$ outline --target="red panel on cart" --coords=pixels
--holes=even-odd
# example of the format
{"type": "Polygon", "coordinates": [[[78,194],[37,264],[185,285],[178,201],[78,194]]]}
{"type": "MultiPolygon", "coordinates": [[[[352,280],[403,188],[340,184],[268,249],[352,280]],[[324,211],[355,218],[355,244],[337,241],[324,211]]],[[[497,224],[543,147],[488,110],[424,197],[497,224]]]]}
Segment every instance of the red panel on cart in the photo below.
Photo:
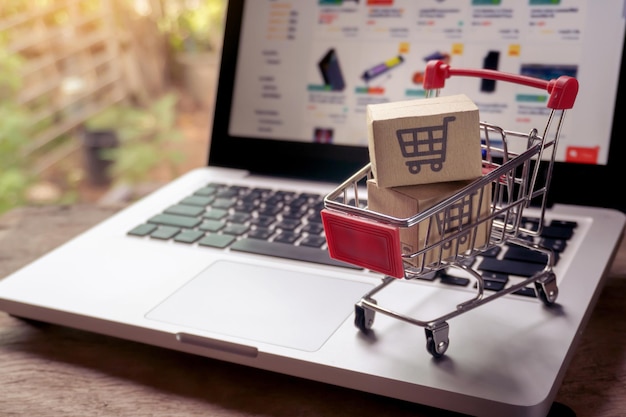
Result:
{"type": "Polygon", "coordinates": [[[349,215],[324,209],[321,214],[326,235],[330,257],[356,265],[397,278],[404,278],[404,269],[398,228],[349,215]]]}

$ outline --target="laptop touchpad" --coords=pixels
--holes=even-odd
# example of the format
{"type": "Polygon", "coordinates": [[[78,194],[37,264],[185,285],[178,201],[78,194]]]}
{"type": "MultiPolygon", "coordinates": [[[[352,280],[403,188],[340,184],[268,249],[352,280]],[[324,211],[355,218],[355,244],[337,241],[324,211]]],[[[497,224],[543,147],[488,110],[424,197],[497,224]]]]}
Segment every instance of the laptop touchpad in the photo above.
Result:
{"type": "Polygon", "coordinates": [[[370,290],[374,285],[365,283],[320,275],[225,261],[219,261],[210,266],[149,312],[146,318],[206,331],[308,351],[316,351],[354,310],[354,303],[370,290]]]}

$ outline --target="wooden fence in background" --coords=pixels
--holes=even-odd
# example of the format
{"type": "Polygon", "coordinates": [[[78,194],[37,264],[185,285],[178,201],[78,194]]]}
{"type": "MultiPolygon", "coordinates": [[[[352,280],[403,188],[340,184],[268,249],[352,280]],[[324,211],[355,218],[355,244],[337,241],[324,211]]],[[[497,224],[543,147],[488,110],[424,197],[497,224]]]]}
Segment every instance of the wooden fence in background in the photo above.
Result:
{"type": "Polygon", "coordinates": [[[164,65],[163,46],[155,25],[149,19],[129,16],[127,0],[81,0],[25,1],[23,9],[14,8],[13,13],[0,12],[0,34],[8,43],[8,52],[18,54],[25,60],[22,72],[23,87],[18,96],[19,103],[30,108],[37,133],[25,149],[25,156],[36,156],[38,171],[43,171],[77,150],[82,144],[71,134],[82,124],[97,112],[134,94],[157,94],[164,89],[164,65]]]}

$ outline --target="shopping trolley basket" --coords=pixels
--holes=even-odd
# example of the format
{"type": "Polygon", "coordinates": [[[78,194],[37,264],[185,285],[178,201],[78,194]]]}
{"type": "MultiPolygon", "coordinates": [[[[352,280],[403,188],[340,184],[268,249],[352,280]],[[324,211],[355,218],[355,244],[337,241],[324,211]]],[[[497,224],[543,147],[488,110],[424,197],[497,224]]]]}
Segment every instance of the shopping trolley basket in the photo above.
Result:
{"type": "Polygon", "coordinates": [[[547,121],[542,134],[536,129],[526,133],[512,131],[484,122],[480,122],[483,175],[435,205],[407,218],[400,218],[373,211],[363,204],[360,195],[367,180],[372,178],[371,163],[364,166],[325,197],[322,217],[331,257],[383,274],[382,282],[355,303],[355,325],[365,334],[372,328],[376,312],[425,328],[427,350],[433,357],[442,357],[449,346],[449,320],[497,298],[533,284],[538,298],[546,305],[554,304],[558,295],[553,252],[527,240],[524,236],[540,236],[545,213],[548,189],[564,115],[574,104],[578,89],[578,81],[566,75],[549,81],[491,70],[454,69],[440,61],[432,61],[427,64],[424,83],[428,98],[434,91],[437,96],[448,77],[465,76],[504,81],[542,89],[549,93],[547,121]],[[435,318],[419,319],[379,305],[373,296],[398,279],[422,278],[447,268],[456,268],[474,279],[476,290],[469,299],[456,305],[453,310],[435,318]],[[484,282],[480,273],[469,266],[468,259],[505,243],[521,246],[545,254],[546,264],[540,272],[488,295],[483,294],[484,282]],[[418,248],[405,248],[400,242],[400,231],[409,228],[420,230],[418,248]],[[538,205],[539,217],[538,227],[527,227],[523,219],[524,211],[532,202],[538,205]],[[516,153],[510,149],[513,141],[521,141],[525,150],[516,153]],[[547,176],[539,176],[541,164],[547,164],[547,176]]]}

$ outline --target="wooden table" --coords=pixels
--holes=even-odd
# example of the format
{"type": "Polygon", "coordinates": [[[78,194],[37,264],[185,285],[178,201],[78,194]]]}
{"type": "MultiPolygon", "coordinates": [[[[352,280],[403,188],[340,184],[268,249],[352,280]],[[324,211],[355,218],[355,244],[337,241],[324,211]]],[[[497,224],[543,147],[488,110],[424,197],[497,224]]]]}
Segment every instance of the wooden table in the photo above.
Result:
{"type": "MultiPolygon", "coordinates": [[[[448,416],[452,415],[413,404],[168,350],[57,326],[28,323],[0,312],[0,416],[52,416],[60,415],[83,416],[241,416],[395,416],[448,416]]],[[[626,246],[623,241],[608,279],[558,394],[557,401],[570,407],[580,416],[626,416],[626,246]]],[[[70,207],[32,207],[15,210],[0,217],[0,278],[8,274],[116,211],[115,207],[74,206],[70,207]]]]}

